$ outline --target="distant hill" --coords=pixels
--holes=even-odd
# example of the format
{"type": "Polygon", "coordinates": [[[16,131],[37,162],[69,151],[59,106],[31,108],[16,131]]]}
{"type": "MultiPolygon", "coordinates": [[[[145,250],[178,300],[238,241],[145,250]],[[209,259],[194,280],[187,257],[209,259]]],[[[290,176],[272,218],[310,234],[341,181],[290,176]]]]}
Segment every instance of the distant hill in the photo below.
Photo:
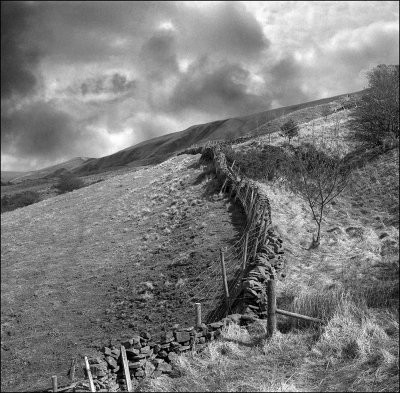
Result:
{"type": "MultiPolygon", "coordinates": [[[[192,145],[214,140],[224,140],[228,138],[236,138],[247,135],[251,135],[257,132],[270,133],[276,132],[277,127],[270,122],[281,117],[300,110],[326,104],[332,103],[349,94],[336,96],[275,109],[245,116],[220,120],[198,125],[194,125],[184,130],[164,135],[150,139],[107,156],[96,158],[77,157],[62,163],[31,172],[1,172],[1,178],[3,182],[11,181],[17,183],[27,180],[56,177],[64,173],[71,172],[77,175],[86,175],[109,171],[122,167],[130,166],[134,167],[157,164],[192,145]]],[[[364,91],[350,93],[354,96],[362,95],[364,91]]],[[[300,119],[305,115],[300,114],[300,119]]]]}
{"type": "MultiPolygon", "coordinates": [[[[263,125],[273,120],[292,112],[325,104],[335,101],[348,95],[345,94],[313,101],[270,110],[250,115],[222,120],[215,121],[208,123],[192,126],[182,131],[172,133],[144,141],[136,145],[98,159],[93,158],[89,160],[72,172],[83,175],[112,169],[113,168],[124,166],[135,166],[156,164],[165,160],[174,154],[188,147],[193,144],[203,143],[210,140],[223,140],[229,138],[235,138],[256,132],[257,128],[261,129],[263,125]]],[[[350,95],[361,95],[363,91],[352,93],[350,95]]],[[[272,133],[276,129],[271,129],[272,133]]]]}
{"type": "Polygon", "coordinates": [[[29,180],[33,180],[41,178],[47,178],[60,175],[62,173],[67,171],[71,171],[79,167],[91,158],[77,157],[70,160],[51,166],[40,169],[35,171],[25,172],[11,172],[7,171],[1,172],[1,181],[11,181],[14,183],[19,183],[23,181],[29,180]]]}
{"type": "Polygon", "coordinates": [[[13,171],[1,171],[1,182],[3,182],[5,183],[12,180],[13,179],[27,174],[31,172],[13,171]]]}

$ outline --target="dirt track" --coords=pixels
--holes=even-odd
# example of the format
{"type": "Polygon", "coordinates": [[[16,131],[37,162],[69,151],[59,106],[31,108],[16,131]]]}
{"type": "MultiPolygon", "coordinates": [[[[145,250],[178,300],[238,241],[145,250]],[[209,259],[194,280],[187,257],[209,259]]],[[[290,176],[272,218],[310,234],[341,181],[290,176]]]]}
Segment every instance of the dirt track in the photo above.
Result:
{"type": "Polygon", "coordinates": [[[21,209],[2,214],[2,275],[1,279],[2,351],[2,391],[23,391],[50,387],[51,375],[58,374],[60,384],[67,383],[66,374],[72,356],[96,354],[97,350],[111,338],[123,339],[146,329],[152,334],[193,317],[193,311],[179,289],[182,284],[189,285],[209,263],[217,258],[219,247],[230,246],[241,230],[242,214],[226,200],[212,196],[212,182],[207,180],[198,164],[199,156],[178,156],[157,166],[121,175],[65,195],[61,195],[21,209]]]}

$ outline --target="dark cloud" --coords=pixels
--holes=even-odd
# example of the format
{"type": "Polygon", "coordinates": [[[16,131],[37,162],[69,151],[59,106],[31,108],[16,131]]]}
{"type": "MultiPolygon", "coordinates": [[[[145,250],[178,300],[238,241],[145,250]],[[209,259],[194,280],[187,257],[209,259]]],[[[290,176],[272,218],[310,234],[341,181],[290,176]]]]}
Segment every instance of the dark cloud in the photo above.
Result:
{"type": "Polygon", "coordinates": [[[304,71],[302,65],[295,60],[293,56],[287,56],[277,62],[272,66],[264,70],[264,79],[266,82],[266,89],[271,100],[274,100],[282,106],[286,106],[310,100],[313,98],[304,93],[301,87],[303,84],[304,71]]]}
{"type": "Polygon", "coordinates": [[[215,64],[204,57],[190,65],[186,73],[182,76],[166,104],[166,109],[173,112],[178,112],[190,109],[220,116],[238,116],[261,110],[265,110],[268,105],[264,97],[248,92],[248,86],[250,83],[250,73],[243,67],[239,64],[222,62],[215,64]]]}
{"type": "Polygon", "coordinates": [[[39,102],[26,106],[22,109],[2,118],[1,124],[2,132],[1,136],[2,152],[11,152],[17,157],[21,157],[21,159],[34,159],[40,162],[46,162],[71,158],[75,156],[80,156],[88,155],[93,152],[93,143],[96,143],[95,150],[98,148],[104,148],[104,142],[101,137],[86,129],[70,115],[63,111],[56,109],[52,104],[39,102]]]}
{"type": "Polygon", "coordinates": [[[28,27],[28,19],[31,11],[29,6],[24,3],[5,1],[1,1],[1,98],[9,98],[14,94],[25,95],[31,93],[35,88],[37,81],[34,71],[40,57],[40,52],[36,47],[29,44],[29,38],[26,34],[28,27]]]}
{"type": "Polygon", "coordinates": [[[160,81],[169,76],[179,72],[179,68],[177,59],[175,37],[173,31],[163,29],[154,33],[154,35],[145,42],[142,47],[139,56],[145,75],[152,81],[160,81]]]}
{"type": "MultiPolygon", "coordinates": [[[[112,76],[104,75],[94,78],[89,78],[80,84],[80,93],[84,96],[90,93],[96,95],[104,93],[110,93],[119,94],[124,93],[132,89],[136,86],[136,82],[133,80],[129,80],[125,75],[118,73],[114,73],[112,76]]],[[[75,88],[71,88],[72,93],[75,88]]]]}
{"type": "Polygon", "coordinates": [[[213,54],[221,59],[226,58],[238,60],[253,59],[262,55],[262,52],[269,47],[270,42],[264,35],[260,24],[253,15],[245,9],[244,5],[237,2],[210,2],[210,6],[203,9],[195,10],[188,8],[182,8],[172,20],[177,27],[178,32],[183,36],[182,49],[184,53],[200,55],[205,54],[209,55],[213,54]]]}

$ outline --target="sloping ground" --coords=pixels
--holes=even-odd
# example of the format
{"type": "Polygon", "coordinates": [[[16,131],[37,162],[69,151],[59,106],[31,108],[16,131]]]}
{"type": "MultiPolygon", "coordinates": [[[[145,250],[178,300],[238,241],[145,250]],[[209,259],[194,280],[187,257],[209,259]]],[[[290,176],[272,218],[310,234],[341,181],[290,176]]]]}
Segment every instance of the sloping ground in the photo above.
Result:
{"type": "MultiPolygon", "coordinates": [[[[93,173],[104,170],[111,167],[115,167],[127,165],[147,165],[160,162],[166,159],[176,152],[181,151],[194,144],[202,143],[211,140],[217,140],[229,138],[236,138],[251,133],[257,132],[258,127],[284,115],[306,108],[310,108],[337,100],[346,95],[340,95],[323,99],[276,109],[241,117],[216,121],[204,124],[192,126],[185,130],[165,135],[145,141],[133,146],[108,156],[97,159],[91,159],[86,163],[75,170],[77,174],[82,174],[93,173]]],[[[351,93],[353,95],[360,95],[362,92],[351,93]]],[[[271,128],[271,132],[276,130],[271,128]]]]}
{"type": "Polygon", "coordinates": [[[14,178],[27,174],[27,172],[25,172],[19,171],[21,172],[15,171],[1,171],[1,181],[3,182],[7,182],[13,179],[14,178]]]}
{"type": "MultiPolygon", "coordinates": [[[[213,194],[216,186],[198,164],[198,156],[181,155],[155,167],[129,172],[79,190],[52,198],[27,207],[3,214],[1,218],[2,235],[1,242],[2,264],[1,287],[2,357],[2,391],[25,391],[49,387],[50,376],[57,373],[60,384],[66,383],[66,372],[72,356],[93,355],[111,338],[124,339],[144,330],[154,333],[178,323],[192,322],[195,314],[180,288],[184,283],[190,285],[211,261],[218,259],[219,247],[230,246],[242,229],[243,212],[232,208],[228,201],[213,194]]],[[[210,280],[220,279],[214,276],[210,280]]]]}
{"type": "MultiPolygon", "coordinates": [[[[248,331],[237,326],[228,326],[223,333],[222,339],[210,344],[200,357],[183,356],[178,359],[176,367],[181,377],[177,379],[164,377],[148,381],[140,391],[256,391],[263,392],[286,391],[382,391],[391,392],[399,389],[398,349],[399,335],[398,309],[399,237],[399,190],[398,151],[391,150],[353,172],[350,186],[326,211],[320,248],[308,250],[315,227],[307,203],[290,192],[281,181],[259,183],[269,196],[274,227],[283,240],[288,264],[286,280],[277,284],[277,307],[324,319],[329,321],[320,329],[313,329],[308,325],[278,315],[278,326],[281,331],[272,339],[267,339],[265,323],[253,324],[248,331]]],[[[338,135],[334,135],[337,117],[336,113],[326,120],[320,119],[313,124],[301,124],[300,141],[314,141],[317,136],[321,147],[332,148],[337,142],[341,148],[352,149],[343,138],[349,132],[342,122],[338,135]]],[[[246,149],[264,143],[268,137],[261,137],[255,142],[247,142],[235,148],[246,149]]],[[[284,140],[277,137],[274,144],[280,145],[284,140]]]]}
{"type": "Polygon", "coordinates": [[[9,172],[1,173],[1,178],[7,175],[8,178],[15,183],[18,183],[27,180],[33,180],[46,177],[53,173],[58,171],[63,170],[71,171],[80,166],[90,159],[85,157],[77,157],[58,164],[43,168],[39,170],[33,171],[27,172],[29,173],[23,172],[15,172],[13,177],[9,176],[13,172],[9,172]]]}

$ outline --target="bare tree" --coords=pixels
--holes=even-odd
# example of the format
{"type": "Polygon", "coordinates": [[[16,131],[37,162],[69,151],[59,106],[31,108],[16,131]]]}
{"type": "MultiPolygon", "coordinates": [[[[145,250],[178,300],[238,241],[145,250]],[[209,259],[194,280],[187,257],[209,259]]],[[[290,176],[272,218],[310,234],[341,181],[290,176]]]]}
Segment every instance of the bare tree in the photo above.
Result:
{"type": "Polygon", "coordinates": [[[317,227],[317,232],[315,237],[313,234],[313,240],[310,248],[315,248],[319,246],[321,234],[321,227],[326,206],[336,198],[347,186],[350,173],[350,167],[344,164],[343,160],[338,156],[329,156],[322,151],[316,149],[314,145],[310,144],[302,144],[297,148],[293,148],[293,153],[291,162],[287,165],[286,172],[286,177],[291,190],[305,199],[309,205],[312,215],[317,227]]]}

